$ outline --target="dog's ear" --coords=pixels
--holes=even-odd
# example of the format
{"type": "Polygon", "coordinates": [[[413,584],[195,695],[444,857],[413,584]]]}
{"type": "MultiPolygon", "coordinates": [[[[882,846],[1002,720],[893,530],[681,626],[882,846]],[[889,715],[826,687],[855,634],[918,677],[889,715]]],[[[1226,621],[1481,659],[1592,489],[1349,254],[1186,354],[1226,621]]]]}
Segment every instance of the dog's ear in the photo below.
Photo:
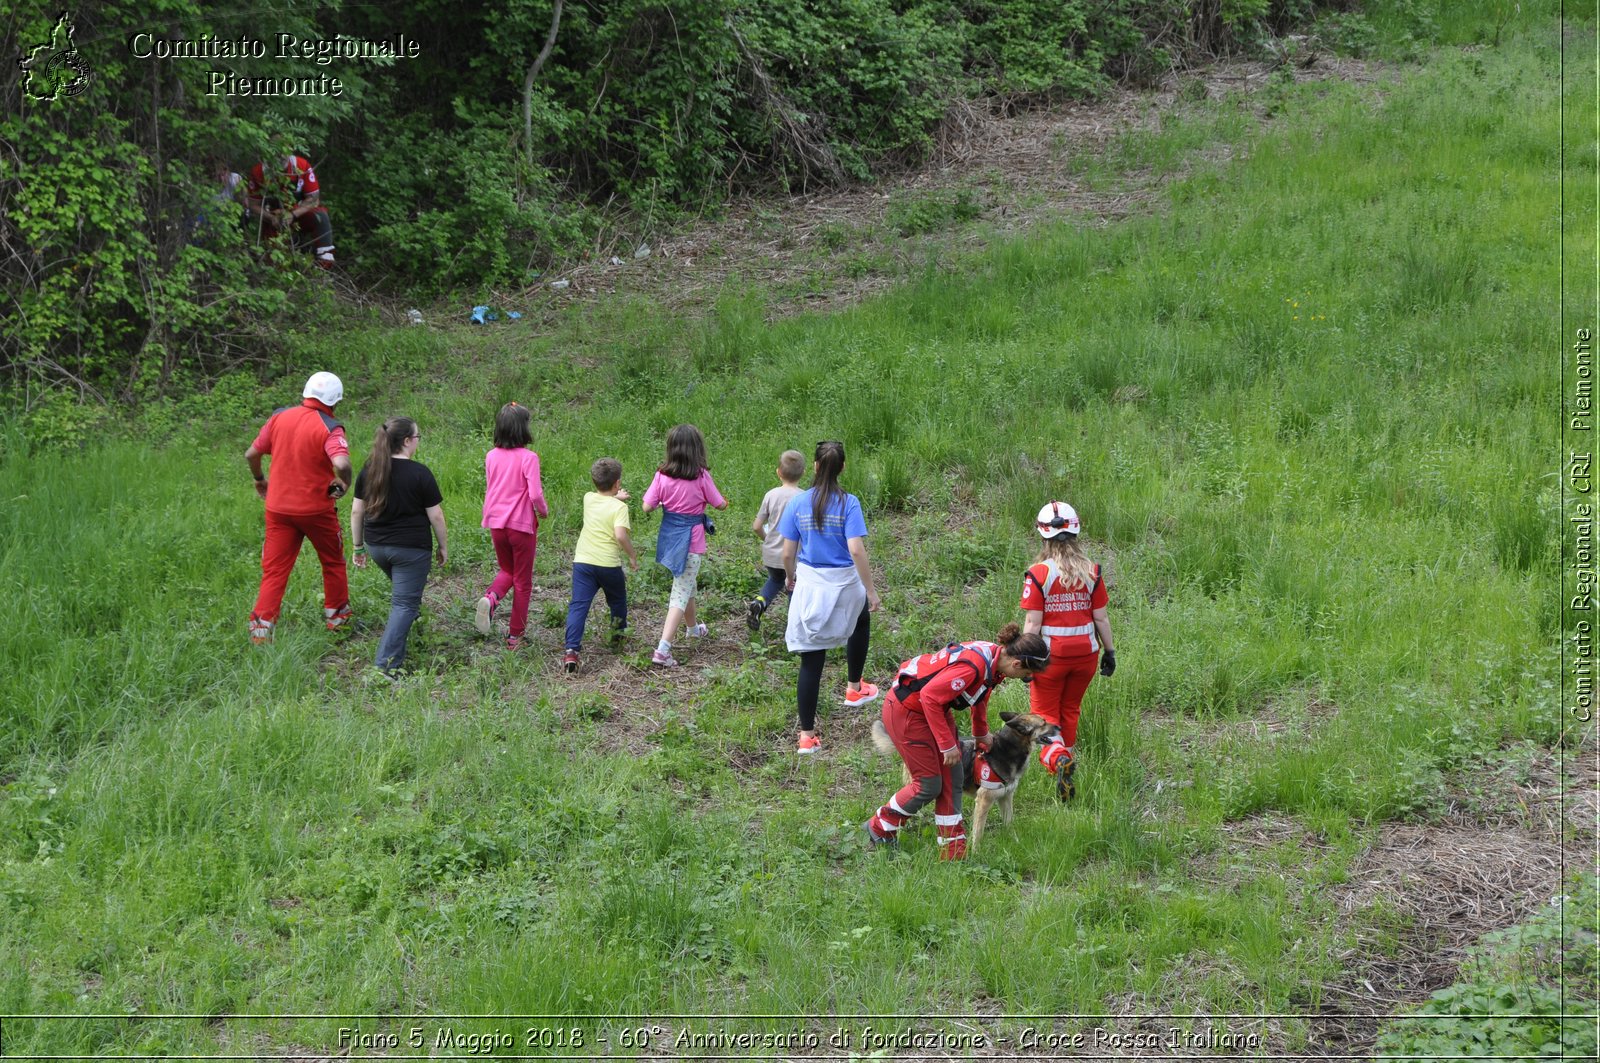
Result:
{"type": "Polygon", "coordinates": [[[1004,724],[1008,724],[1017,718],[1017,714],[1005,711],[1000,711],[999,716],[1004,724]]]}

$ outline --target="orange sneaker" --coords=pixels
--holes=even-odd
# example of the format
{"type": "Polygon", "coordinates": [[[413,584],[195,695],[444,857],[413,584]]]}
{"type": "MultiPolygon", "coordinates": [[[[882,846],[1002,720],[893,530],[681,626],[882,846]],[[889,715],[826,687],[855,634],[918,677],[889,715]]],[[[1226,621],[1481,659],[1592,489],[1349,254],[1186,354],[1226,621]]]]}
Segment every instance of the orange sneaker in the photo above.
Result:
{"type": "Polygon", "coordinates": [[[798,755],[810,755],[816,753],[820,747],[820,741],[813,735],[801,734],[798,738],[796,751],[798,755]]]}
{"type": "Polygon", "coordinates": [[[846,690],[843,701],[846,706],[853,707],[863,706],[874,701],[879,697],[880,691],[877,686],[862,680],[858,690],[846,690]]]}

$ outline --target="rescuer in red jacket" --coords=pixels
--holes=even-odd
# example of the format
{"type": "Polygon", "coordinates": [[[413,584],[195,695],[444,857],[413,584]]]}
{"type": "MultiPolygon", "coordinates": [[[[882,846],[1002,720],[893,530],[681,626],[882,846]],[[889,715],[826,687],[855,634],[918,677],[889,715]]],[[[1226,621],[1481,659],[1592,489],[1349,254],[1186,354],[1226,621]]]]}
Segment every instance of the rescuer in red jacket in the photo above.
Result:
{"type": "Polygon", "coordinates": [[[266,533],[262,557],[262,577],[258,598],[248,624],[252,643],[271,642],[287,584],[304,539],[310,538],[321,562],[324,585],[324,620],[329,631],[342,627],[351,615],[341,526],[336,510],[337,501],[350,487],[352,470],[343,425],[333,417],[333,407],[343,398],[342,383],[333,373],[317,372],[306,381],[301,405],[280,409],[269,418],[245,453],[259,496],[264,500],[266,533]],[[263,473],[262,456],[271,456],[270,478],[263,473]]]}
{"type": "Polygon", "coordinates": [[[1090,560],[1079,545],[1081,525],[1077,511],[1065,502],[1051,501],[1040,510],[1035,524],[1044,546],[1035,563],[1025,572],[1020,602],[1024,615],[1024,631],[1039,633],[1049,640],[1050,665],[1030,687],[1030,710],[1061,728],[1059,739],[1040,748],[1040,759],[1046,770],[1057,776],[1058,795],[1065,801],[1075,795],[1075,745],[1083,697],[1097,670],[1107,678],[1115,672],[1116,660],[1107,610],[1108,598],[1101,567],[1090,560]]]}
{"type": "Polygon", "coordinates": [[[964,781],[960,776],[961,750],[953,712],[957,709],[970,709],[972,733],[981,750],[988,747],[987,704],[991,693],[1006,678],[1021,678],[1025,683],[1049,665],[1049,651],[1039,634],[1023,634],[1017,624],[1007,624],[993,642],[954,643],[937,652],[922,655],[902,664],[882,710],[883,725],[913,778],[863,825],[873,844],[892,844],[903,823],[929,802],[933,802],[941,860],[963,860],[967,849],[959,802],[964,781]]]}
{"type": "Polygon", "coordinates": [[[334,246],[329,214],[320,197],[320,184],[310,160],[298,155],[287,155],[281,161],[281,167],[258,163],[250,170],[244,198],[246,213],[244,220],[247,234],[261,240],[270,240],[291,227],[296,233],[296,247],[310,247],[317,267],[330,270],[334,264],[334,246]]]}

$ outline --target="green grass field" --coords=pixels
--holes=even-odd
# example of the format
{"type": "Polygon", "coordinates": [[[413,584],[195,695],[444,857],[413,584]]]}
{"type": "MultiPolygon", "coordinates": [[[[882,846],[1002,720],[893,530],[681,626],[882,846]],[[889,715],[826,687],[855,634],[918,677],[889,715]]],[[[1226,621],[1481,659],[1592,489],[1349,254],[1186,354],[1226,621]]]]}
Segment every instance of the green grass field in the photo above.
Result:
{"type": "MultiPolygon", "coordinates": [[[[1288,84],[1269,124],[1228,98],[1194,107],[1090,167],[1180,170],[1154,215],[1101,227],[1088,218],[917,272],[891,293],[844,312],[769,321],[760,293],[730,289],[704,319],[670,318],[643,301],[585,311],[547,337],[506,328],[357,332],[332,338],[270,388],[231,378],[207,398],[159,410],[85,449],[30,456],[13,424],[0,457],[0,817],[0,1013],[66,1012],[101,1018],[4,1024],[7,1053],[332,1051],[340,1020],[213,1021],[223,1013],[767,1014],[813,1016],[920,1012],[971,1015],[1320,1011],[1371,925],[1407,930],[1378,912],[1341,913],[1336,890],[1381,823],[1436,816],[1465,772],[1569,742],[1557,703],[1559,532],[1556,310],[1560,93],[1554,18],[1527,14],[1500,48],[1445,49],[1369,84],[1288,84]],[[821,757],[793,757],[793,666],[774,623],[747,646],[740,604],[760,582],[749,524],[781,449],[846,440],[845,485],[865,502],[881,591],[868,676],[947,639],[985,637],[1013,618],[1036,507],[1054,496],[1079,508],[1093,554],[1113,560],[1118,675],[1094,682],[1085,706],[1078,802],[1061,808],[1039,772],[1026,778],[1016,819],[962,867],[936,864],[931,828],[912,832],[898,860],[861,850],[858,825],[897,784],[899,766],[872,753],[864,715],[823,701],[821,757]],[[252,651],[243,626],[256,590],[262,518],[239,454],[311,367],[340,372],[356,451],[389,414],[413,415],[446,498],[454,558],[431,586],[411,647],[419,673],[392,687],[366,678],[377,631],[342,642],[322,633],[315,559],[301,558],[274,647],[252,651]],[[669,676],[646,667],[668,586],[658,568],[630,582],[636,633],[619,656],[589,640],[584,674],[569,682],[556,667],[568,569],[589,462],[612,454],[639,497],[670,425],[699,424],[730,508],[701,585],[715,637],[669,676]],[[513,398],[533,407],[552,517],[541,533],[533,650],[512,657],[470,631],[470,606],[494,565],[476,513],[494,409],[513,398]],[[1229,829],[1268,818],[1298,825],[1270,848],[1244,851],[1229,829]],[[127,1012],[200,1016],[131,1022],[127,1012]]],[[[381,626],[387,582],[352,570],[357,611],[381,626]]],[[[1593,185],[1593,123],[1566,151],[1574,191],[1593,185]]],[[[1304,1020],[1256,1024],[1278,1046],[1304,1043],[1304,1020]]],[[[1568,57],[1571,92],[1594,80],[1593,52],[1568,57]]],[[[1022,687],[1009,683],[994,707],[1025,706],[1022,687]]],[[[576,1022],[591,1038],[621,1023],[576,1022]]]]}

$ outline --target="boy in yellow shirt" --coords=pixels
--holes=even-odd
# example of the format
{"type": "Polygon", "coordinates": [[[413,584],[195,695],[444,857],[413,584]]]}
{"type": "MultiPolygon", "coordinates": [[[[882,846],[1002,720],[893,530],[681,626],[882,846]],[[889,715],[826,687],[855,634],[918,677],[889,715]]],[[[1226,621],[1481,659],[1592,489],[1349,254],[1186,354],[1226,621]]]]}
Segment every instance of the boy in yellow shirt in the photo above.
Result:
{"type": "Polygon", "coordinates": [[[616,459],[602,458],[593,463],[590,474],[596,490],[585,494],[583,501],[583,522],[574,556],[571,599],[566,622],[563,664],[566,673],[576,673],[579,663],[579,652],[589,610],[597,590],[603,591],[612,619],[612,641],[621,640],[627,625],[626,579],[621,564],[625,553],[634,572],[638,571],[638,558],[630,537],[631,524],[627,502],[630,494],[620,486],[622,467],[616,459]]]}

